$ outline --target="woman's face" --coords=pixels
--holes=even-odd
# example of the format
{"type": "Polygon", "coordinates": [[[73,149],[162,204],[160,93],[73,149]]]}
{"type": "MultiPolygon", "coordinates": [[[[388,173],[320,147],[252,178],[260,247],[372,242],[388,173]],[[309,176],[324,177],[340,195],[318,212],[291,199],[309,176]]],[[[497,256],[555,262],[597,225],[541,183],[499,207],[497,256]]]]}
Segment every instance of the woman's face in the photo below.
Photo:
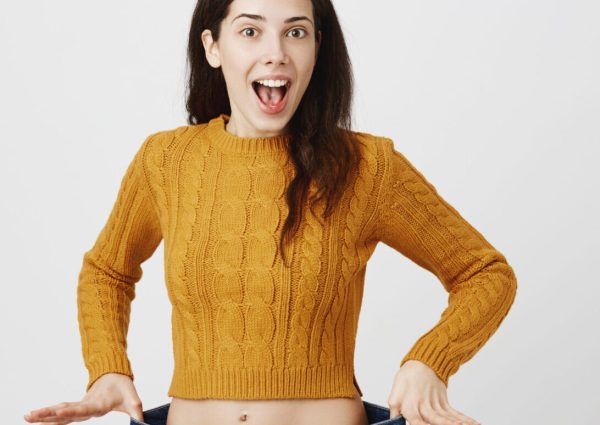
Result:
{"type": "Polygon", "coordinates": [[[210,30],[206,30],[201,34],[208,62],[215,68],[222,67],[231,106],[231,116],[227,127],[227,131],[242,137],[268,137],[286,133],[286,126],[296,110],[309,83],[316,61],[320,39],[315,41],[315,29],[311,0],[234,0],[230,5],[229,13],[221,23],[219,41],[213,41],[210,30]],[[276,87],[261,87],[256,80],[275,80],[275,85],[279,85],[279,80],[286,80],[287,89],[276,87]],[[261,98],[267,103],[262,103],[261,98]]]}

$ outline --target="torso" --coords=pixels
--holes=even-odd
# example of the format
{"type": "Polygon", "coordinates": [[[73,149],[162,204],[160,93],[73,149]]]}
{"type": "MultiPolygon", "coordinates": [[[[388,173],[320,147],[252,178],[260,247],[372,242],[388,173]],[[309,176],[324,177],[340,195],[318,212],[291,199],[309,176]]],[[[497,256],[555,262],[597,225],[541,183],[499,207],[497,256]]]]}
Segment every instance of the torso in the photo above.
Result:
{"type": "Polygon", "coordinates": [[[368,425],[365,411],[362,399],[355,387],[354,398],[295,399],[261,400],[194,400],[172,397],[166,425],[315,425],[368,425]]]}

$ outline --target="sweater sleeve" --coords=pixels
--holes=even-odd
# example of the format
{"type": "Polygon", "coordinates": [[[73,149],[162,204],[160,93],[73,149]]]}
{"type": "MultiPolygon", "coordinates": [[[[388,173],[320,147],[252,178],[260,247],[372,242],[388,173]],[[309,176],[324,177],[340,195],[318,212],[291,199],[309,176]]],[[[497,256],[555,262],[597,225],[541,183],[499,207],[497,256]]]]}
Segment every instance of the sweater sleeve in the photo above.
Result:
{"type": "Polygon", "coordinates": [[[151,256],[162,239],[160,223],[151,198],[151,193],[145,178],[144,156],[151,136],[149,136],[136,153],[122,178],[116,199],[108,218],[91,249],[84,253],[83,262],[78,281],[77,292],[78,319],[84,362],[89,374],[89,380],[86,387],[86,392],[101,375],[108,373],[119,373],[127,375],[133,380],[132,369],[126,352],[131,303],[135,296],[135,285],[142,277],[141,264],[151,256]]]}
{"type": "Polygon", "coordinates": [[[496,249],[441,196],[436,189],[406,157],[395,149],[392,140],[385,138],[384,152],[386,165],[375,216],[375,237],[435,275],[448,293],[448,303],[436,325],[420,337],[401,361],[400,366],[409,360],[418,360],[430,367],[447,387],[449,377],[458,371],[460,366],[474,356],[499,327],[510,308],[516,295],[517,283],[515,273],[501,252],[496,249]]]}

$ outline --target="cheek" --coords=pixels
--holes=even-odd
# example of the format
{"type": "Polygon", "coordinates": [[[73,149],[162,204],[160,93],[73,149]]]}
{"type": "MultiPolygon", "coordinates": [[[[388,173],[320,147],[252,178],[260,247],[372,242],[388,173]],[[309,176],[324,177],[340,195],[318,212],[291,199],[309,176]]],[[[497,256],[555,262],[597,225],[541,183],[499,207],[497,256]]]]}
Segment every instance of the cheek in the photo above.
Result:
{"type": "Polygon", "coordinates": [[[315,47],[309,46],[299,51],[295,61],[299,75],[303,75],[301,77],[310,79],[316,63],[316,57],[315,59],[316,52],[315,47]]]}
{"type": "Polygon", "coordinates": [[[224,74],[234,77],[237,75],[237,77],[243,76],[243,75],[248,73],[252,65],[252,57],[251,53],[247,47],[243,45],[228,48],[227,50],[221,52],[221,61],[224,74]]]}
{"type": "Polygon", "coordinates": [[[308,60],[298,65],[298,70],[299,78],[302,80],[303,86],[308,86],[313,74],[315,64],[314,60],[308,60]]]}
{"type": "Polygon", "coordinates": [[[247,84],[250,66],[239,57],[227,57],[222,59],[222,69],[228,88],[236,90],[244,90],[247,88],[247,84]]]}

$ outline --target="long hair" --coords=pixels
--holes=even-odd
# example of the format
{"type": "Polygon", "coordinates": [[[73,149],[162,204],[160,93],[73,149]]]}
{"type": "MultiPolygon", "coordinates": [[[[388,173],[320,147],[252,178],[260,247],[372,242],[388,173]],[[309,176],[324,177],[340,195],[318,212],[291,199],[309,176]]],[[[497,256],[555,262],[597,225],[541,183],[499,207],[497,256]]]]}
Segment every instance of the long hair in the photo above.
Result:
{"type": "MultiPolygon", "coordinates": [[[[283,247],[297,231],[302,219],[302,208],[310,191],[310,185],[313,181],[317,189],[314,201],[327,201],[322,218],[327,218],[339,202],[343,191],[339,189],[345,187],[349,182],[360,161],[358,142],[351,131],[352,117],[353,76],[351,62],[338,18],[330,0],[312,0],[315,23],[315,40],[320,29],[321,41],[316,62],[311,79],[297,109],[288,124],[288,131],[291,136],[288,152],[295,169],[295,175],[285,192],[289,211],[283,227],[279,245],[284,262],[286,258],[283,247]]],[[[198,0],[192,18],[187,51],[187,64],[189,72],[186,106],[188,114],[188,123],[192,125],[204,123],[222,113],[231,115],[231,108],[222,68],[212,68],[206,59],[204,47],[201,40],[201,34],[204,29],[209,29],[215,42],[219,38],[221,21],[228,15],[229,7],[233,0],[198,0]]]]}

